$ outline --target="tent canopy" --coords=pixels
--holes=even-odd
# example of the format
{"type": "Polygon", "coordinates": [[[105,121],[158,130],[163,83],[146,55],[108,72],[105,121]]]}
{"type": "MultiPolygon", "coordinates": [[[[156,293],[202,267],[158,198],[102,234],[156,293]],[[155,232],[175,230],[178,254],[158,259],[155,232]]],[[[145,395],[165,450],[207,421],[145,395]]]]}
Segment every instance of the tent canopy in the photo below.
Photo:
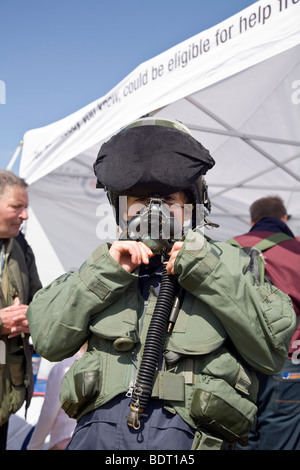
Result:
{"type": "Polygon", "coordinates": [[[77,269],[97,245],[117,238],[115,223],[104,192],[95,187],[96,181],[92,167],[101,144],[125,125],[144,115],[177,119],[190,128],[194,135],[210,152],[217,164],[206,175],[212,206],[210,219],[221,226],[209,234],[212,238],[224,240],[249,229],[249,205],[259,197],[276,194],[282,197],[291,216],[289,224],[295,235],[300,235],[300,206],[299,201],[300,181],[300,1],[261,0],[227,20],[183,42],[137,67],[105,96],[61,120],[42,128],[29,131],[25,135],[19,174],[29,183],[30,215],[26,228],[26,236],[36,255],[39,272],[44,283],[48,283],[63,272],[77,269]]]}

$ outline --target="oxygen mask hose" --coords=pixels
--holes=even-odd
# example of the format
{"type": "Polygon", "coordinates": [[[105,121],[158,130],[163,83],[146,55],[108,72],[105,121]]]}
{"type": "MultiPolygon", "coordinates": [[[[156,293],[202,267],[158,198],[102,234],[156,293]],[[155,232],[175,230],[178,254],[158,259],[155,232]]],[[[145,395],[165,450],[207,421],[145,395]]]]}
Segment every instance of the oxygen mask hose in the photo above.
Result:
{"type": "Polygon", "coordinates": [[[152,391],[155,373],[158,366],[162,345],[163,337],[167,330],[170,313],[172,309],[178,284],[177,277],[167,274],[165,263],[162,273],[161,285],[155,308],[151,320],[147,334],[145,344],[144,351],[137,378],[133,392],[130,406],[131,410],[130,414],[126,416],[128,425],[138,429],[140,428],[140,418],[146,416],[143,413],[146,407],[152,391]]]}

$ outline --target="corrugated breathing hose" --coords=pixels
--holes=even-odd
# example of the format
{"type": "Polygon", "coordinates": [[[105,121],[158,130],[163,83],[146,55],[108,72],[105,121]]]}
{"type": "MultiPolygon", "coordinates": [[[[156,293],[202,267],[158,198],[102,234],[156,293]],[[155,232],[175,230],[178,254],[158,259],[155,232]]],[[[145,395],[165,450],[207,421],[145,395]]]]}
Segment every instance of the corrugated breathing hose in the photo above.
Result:
{"type": "Polygon", "coordinates": [[[172,275],[167,274],[165,264],[162,273],[161,284],[159,293],[147,334],[145,344],[144,351],[137,378],[133,392],[130,406],[131,411],[127,418],[127,424],[139,430],[140,425],[140,418],[144,416],[143,413],[150,397],[153,386],[155,373],[159,362],[163,337],[167,330],[168,322],[171,310],[173,306],[176,291],[178,284],[177,277],[172,275]]]}

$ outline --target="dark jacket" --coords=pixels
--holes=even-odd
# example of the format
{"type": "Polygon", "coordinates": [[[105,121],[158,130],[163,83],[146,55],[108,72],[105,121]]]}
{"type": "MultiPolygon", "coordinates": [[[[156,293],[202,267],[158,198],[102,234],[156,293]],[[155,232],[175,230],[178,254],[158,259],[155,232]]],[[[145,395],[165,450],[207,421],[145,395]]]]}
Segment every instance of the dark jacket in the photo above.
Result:
{"type": "MultiPolygon", "coordinates": [[[[16,412],[26,400],[28,408],[31,399],[33,384],[31,357],[29,346],[29,334],[24,335],[19,335],[10,339],[5,335],[0,336],[2,354],[5,346],[5,361],[0,362],[0,426],[8,420],[10,415],[16,412]]],[[[12,304],[15,297],[19,298],[22,304],[28,305],[32,299],[34,294],[42,287],[38,274],[33,253],[23,236],[24,235],[20,235],[14,239],[8,239],[2,241],[5,251],[5,262],[2,270],[0,296],[0,309],[12,304]]]]}

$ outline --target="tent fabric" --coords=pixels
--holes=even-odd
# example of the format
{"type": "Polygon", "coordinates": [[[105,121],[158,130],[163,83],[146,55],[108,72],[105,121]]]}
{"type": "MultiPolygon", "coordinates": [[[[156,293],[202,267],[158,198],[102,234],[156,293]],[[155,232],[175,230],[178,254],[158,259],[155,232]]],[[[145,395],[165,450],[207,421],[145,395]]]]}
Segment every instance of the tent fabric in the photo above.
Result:
{"type": "Polygon", "coordinates": [[[300,2],[277,0],[261,0],[227,20],[183,42],[139,66],[103,97],[61,120],[39,129],[30,130],[25,134],[19,174],[29,183],[30,215],[26,227],[26,236],[36,254],[38,267],[42,281],[46,283],[66,271],[78,268],[84,260],[99,243],[116,239],[118,235],[111,209],[103,190],[97,189],[93,168],[100,146],[123,127],[144,115],[160,118],[177,119],[190,129],[194,137],[208,149],[216,163],[206,176],[212,207],[210,219],[221,226],[208,235],[221,241],[247,231],[249,226],[249,206],[255,199],[271,194],[277,194],[282,197],[291,216],[289,225],[296,235],[300,235],[300,206],[298,202],[300,186],[300,27],[300,2]]]}

